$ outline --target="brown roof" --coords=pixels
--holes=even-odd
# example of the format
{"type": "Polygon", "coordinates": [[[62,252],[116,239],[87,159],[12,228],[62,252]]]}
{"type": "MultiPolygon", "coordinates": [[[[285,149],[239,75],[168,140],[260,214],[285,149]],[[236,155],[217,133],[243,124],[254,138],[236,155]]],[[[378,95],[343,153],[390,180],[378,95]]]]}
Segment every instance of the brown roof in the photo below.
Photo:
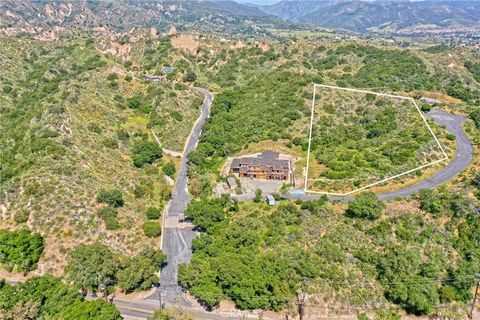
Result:
{"type": "Polygon", "coordinates": [[[234,158],[232,161],[231,168],[239,168],[242,170],[241,166],[247,166],[245,165],[252,166],[252,165],[259,166],[263,166],[272,169],[289,169],[289,160],[278,159],[279,154],[271,151],[266,151],[261,154],[257,157],[250,157],[234,158]]]}

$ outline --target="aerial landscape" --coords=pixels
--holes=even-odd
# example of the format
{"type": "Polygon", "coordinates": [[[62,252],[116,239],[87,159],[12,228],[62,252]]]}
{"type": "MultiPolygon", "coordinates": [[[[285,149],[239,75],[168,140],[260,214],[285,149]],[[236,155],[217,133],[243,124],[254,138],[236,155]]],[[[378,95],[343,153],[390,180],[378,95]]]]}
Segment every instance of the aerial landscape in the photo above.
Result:
{"type": "Polygon", "coordinates": [[[379,320],[480,320],[480,1],[251,0],[1,0],[0,5],[0,319],[188,320],[199,319],[333,320],[338,319],[379,320]]]}

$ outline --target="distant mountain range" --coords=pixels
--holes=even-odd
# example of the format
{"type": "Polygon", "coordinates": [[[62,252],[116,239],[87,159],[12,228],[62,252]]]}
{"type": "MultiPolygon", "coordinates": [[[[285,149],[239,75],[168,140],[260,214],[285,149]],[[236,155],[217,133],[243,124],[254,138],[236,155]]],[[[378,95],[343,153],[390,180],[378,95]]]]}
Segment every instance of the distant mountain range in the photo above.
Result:
{"type": "Polygon", "coordinates": [[[226,33],[254,34],[266,26],[288,28],[295,27],[294,24],[304,24],[321,27],[359,32],[409,33],[421,30],[438,30],[452,28],[470,28],[480,31],[480,1],[423,1],[419,2],[397,1],[325,0],[285,0],[269,5],[242,4],[229,0],[119,0],[115,1],[83,0],[2,0],[0,4],[0,28],[10,28],[24,30],[30,30],[35,28],[64,27],[99,27],[104,26],[121,32],[136,27],[148,27],[165,28],[174,23],[179,29],[208,30],[226,33]]]}
{"type": "Polygon", "coordinates": [[[338,0],[284,0],[272,5],[255,6],[264,12],[289,21],[307,23],[317,26],[361,32],[374,31],[397,32],[407,30],[426,28],[432,29],[437,28],[466,27],[480,27],[480,1],[422,1],[418,2],[400,1],[376,1],[372,2],[355,0],[354,1],[338,0]]]}
{"type": "Polygon", "coordinates": [[[118,0],[114,1],[90,0],[1,0],[0,4],[0,29],[17,29],[28,33],[36,28],[69,27],[91,28],[96,27],[106,27],[115,31],[126,31],[136,27],[153,27],[163,30],[174,24],[178,30],[218,31],[225,34],[234,33],[249,34],[261,30],[256,26],[280,25],[291,24],[291,23],[264,12],[260,9],[252,6],[239,4],[233,1],[181,0],[118,0]]]}

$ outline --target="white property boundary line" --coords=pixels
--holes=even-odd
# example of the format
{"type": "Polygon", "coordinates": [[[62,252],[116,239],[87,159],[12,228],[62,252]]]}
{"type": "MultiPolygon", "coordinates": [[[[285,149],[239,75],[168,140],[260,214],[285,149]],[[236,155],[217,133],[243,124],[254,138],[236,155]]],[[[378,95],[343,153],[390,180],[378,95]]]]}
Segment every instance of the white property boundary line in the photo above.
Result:
{"type": "Polygon", "coordinates": [[[409,97],[388,94],[356,89],[334,86],[318,84],[314,84],[313,97],[312,102],[310,126],[306,167],[304,191],[310,193],[330,195],[341,196],[346,196],[357,192],[399,177],[413,172],[439,163],[448,159],[448,156],[438,140],[423,114],[413,98],[409,97]],[[388,97],[407,100],[411,101],[414,105],[438,146],[444,156],[444,158],[432,162],[407,171],[379,181],[354,190],[346,193],[339,193],[308,190],[307,187],[308,180],[313,181],[320,179],[308,179],[309,164],[310,158],[311,141],[312,137],[315,104],[316,88],[319,87],[356,92],[388,97]]]}

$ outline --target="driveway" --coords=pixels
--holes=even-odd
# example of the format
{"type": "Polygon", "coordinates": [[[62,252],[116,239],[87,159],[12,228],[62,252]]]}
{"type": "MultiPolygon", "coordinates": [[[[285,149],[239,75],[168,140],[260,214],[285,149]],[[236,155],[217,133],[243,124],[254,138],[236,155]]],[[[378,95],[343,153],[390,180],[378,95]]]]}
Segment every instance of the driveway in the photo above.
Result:
{"type": "MultiPolygon", "coordinates": [[[[202,127],[209,115],[211,105],[213,101],[213,95],[208,91],[202,88],[194,87],[191,89],[201,92],[205,97],[201,109],[201,113],[194,126],[188,138],[184,148],[180,168],[175,183],[172,197],[164,213],[164,220],[162,238],[162,250],[167,256],[167,265],[161,270],[160,281],[160,289],[163,303],[170,306],[179,304],[187,307],[191,305],[184,297],[183,290],[178,284],[178,264],[189,262],[191,255],[191,245],[192,241],[197,235],[192,226],[181,222],[184,220],[184,213],[190,201],[187,187],[188,179],[187,175],[188,165],[187,155],[196,148],[201,134],[202,127]]],[[[160,300],[158,291],[145,299],[156,301],[160,300]]]]}

